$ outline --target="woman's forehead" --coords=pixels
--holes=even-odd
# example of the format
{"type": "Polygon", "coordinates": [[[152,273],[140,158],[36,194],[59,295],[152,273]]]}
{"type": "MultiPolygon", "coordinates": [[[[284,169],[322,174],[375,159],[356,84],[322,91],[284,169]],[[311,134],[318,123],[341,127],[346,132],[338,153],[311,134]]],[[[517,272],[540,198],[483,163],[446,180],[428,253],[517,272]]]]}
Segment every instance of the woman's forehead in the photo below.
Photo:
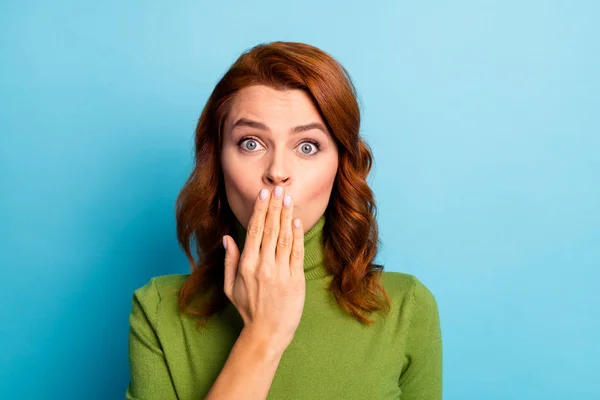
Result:
{"type": "MultiPolygon", "coordinates": [[[[321,117],[308,94],[299,89],[278,90],[265,86],[251,86],[241,90],[235,95],[226,123],[230,130],[239,126],[268,131],[272,129],[283,130],[292,130],[296,132],[307,129],[301,128],[312,124],[313,128],[325,127],[321,117]]],[[[327,133],[325,128],[324,133],[327,133]]]]}

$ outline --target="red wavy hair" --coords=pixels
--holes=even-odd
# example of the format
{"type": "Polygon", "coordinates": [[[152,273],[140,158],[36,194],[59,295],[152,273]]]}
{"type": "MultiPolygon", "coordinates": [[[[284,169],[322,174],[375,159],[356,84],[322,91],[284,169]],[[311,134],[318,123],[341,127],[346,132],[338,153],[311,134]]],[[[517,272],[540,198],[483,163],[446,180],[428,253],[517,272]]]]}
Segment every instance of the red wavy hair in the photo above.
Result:
{"type": "Polygon", "coordinates": [[[325,265],[333,278],[329,287],[341,308],[363,324],[374,323],[363,314],[384,309],[389,313],[391,300],[378,280],[384,266],[373,263],[379,244],[374,196],[366,181],[373,162],[371,150],[359,135],[360,115],[355,88],[345,68],[326,52],[308,44],[293,42],[274,42],[258,45],[245,52],[239,57],[216,85],[202,112],[195,130],[195,165],[176,201],[177,236],[193,270],[180,291],[179,304],[181,312],[200,316],[200,327],[214,314],[223,310],[229,301],[223,290],[224,282],[224,252],[221,237],[233,231],[235,219],[226,199],[220,160],[223,126],[236,91],[251,85],[265,85],[279,90],[300,89],[310,96],[338,146],[339,163],[329,203],[325,212],[325,224],[323,230],[325,265]],[[196,252],[198,261],[192,255],[192,247],[196,252]]]}

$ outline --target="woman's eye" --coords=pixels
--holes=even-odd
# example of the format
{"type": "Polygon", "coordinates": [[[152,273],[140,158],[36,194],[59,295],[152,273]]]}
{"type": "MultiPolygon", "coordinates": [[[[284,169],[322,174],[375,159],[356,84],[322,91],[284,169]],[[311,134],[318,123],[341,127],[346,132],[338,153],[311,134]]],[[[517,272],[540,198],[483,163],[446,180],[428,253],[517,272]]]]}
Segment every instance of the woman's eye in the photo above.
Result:
{"type": "Polygon", "coordinates": [[[305,155],[315,155],[320,149],[320,147],[318,143],[311,141],[306,141],[302,143],[300,147],[300,151],[305,155]],[[311,148],[312,148],[316,149],[315,153],[311,153],[311,148]]]}
{"type": "Polygon", "coordinates": [[[249,151],[253,151],[257,148],[258,144],[258,142],[254,139],[253,139],[249,138],[251,139],[246,139],[242,140],[239,144],[244,150],[249,151]],[[245,143],[249,144],[246,146],[245,147],[244,143],[245,143]]]}

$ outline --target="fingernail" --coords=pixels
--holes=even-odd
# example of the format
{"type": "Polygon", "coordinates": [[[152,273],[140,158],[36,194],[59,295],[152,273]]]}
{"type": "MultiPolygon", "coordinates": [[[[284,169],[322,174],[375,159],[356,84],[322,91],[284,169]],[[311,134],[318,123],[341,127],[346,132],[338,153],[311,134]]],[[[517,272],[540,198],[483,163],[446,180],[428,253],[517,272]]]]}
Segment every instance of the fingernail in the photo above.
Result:
{"type": "Polygon", "coordinates": [[[276,186],[274,192],[274,194],[276,198],[280,198],[283,192],[283,188],[280,186],[276,186]]]}
{"type": "Polygon", "coordinates": [[[291,197],[288,195],[287,194],[284,198],[283,203],[285,207],[289,207],[291,204],[291,197]]]}
{"type": "Polygon", "coordinates": [[[295,219],[294,222],[294,226],[297,228],[301,227],[300,226],[300,221],[299,219],[295,219]]]}
{"type": "Polygon", "coordinates": [[[263,200],[267,199],[268,195],[269,195],[269,191],[266,189],[262,189],[259,196],[261,200],[263,200]]]}
{"type": "Polygon", "coordinates": [[[222,239],[223,241],[223,245],[226,250],[227,248],[227,243],[226,238],[224,235],[222,239]]]}

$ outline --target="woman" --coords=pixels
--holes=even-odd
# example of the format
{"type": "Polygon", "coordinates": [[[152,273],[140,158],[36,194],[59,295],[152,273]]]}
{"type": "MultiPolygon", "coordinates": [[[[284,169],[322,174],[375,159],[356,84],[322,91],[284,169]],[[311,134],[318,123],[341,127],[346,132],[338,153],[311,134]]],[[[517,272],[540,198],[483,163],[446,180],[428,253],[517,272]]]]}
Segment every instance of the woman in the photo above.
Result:
{"type": "Polygon", "coordinates": [[[347,72],[330,55],[310,45],[291,42],[276,42],[256,46],[242,55],[217,84],[202,113],[195,134],[195,166],[177,201],[177,237],[192,267],[192,274],[158,276],[134,293],[130,322],[130,358],[131,380],[126,395],[128,399],[441,399],[442,345],[437,303],[429,290],[413,275],[387,271],[373,263],[379,246],[374,197],[366,181],[372,162],[372,153],[359,135],[360,117],[355,91],[347,72]]]}

